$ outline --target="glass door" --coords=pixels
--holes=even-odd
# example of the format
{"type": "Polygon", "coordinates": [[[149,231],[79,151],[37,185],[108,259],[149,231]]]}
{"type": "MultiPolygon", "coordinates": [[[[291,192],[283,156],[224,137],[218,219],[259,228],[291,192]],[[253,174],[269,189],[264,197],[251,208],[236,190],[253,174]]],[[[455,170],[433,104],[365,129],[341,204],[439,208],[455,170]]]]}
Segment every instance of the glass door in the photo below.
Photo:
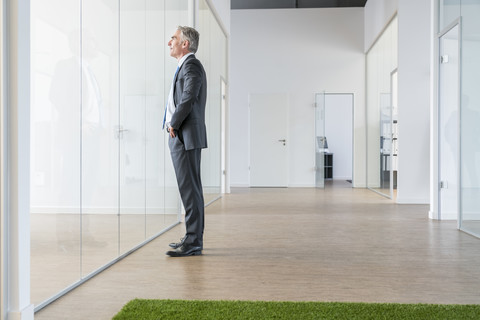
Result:
{"type": "Polygon", "coordinates": [[[316,170],[315,175],[315,186],[318,188],[324,188],[325,184],[325,155],[327,152],[328,146],[325,135],[325,92],[315,94],[315,166],[316,170]]]}
{"type": "Polygon", "coordinates": [[[390,93],[382,93],[380,96],[380,137],[379,141],[380,145],[379,148],[380,152],[379,156],[380,166],[380,185],[377,191],[385,195],[391,196],[390,191],[391,184],[390,175],[391,168],[392,148],[392,118],[391,95],[390,93]]]}
{"type": "Polygon", "coordinates": [[[398,71],[396,68],[391,74],[391,101],[392,123],[391,125],[392,129],[391,138],[392,136],[391,153],[392,153],[391,158],[390,164],[391,168],[390,173],[390,194],[392,199],[396,199],[396,192],[394,191],[397,187],[398,167],[398,71]]]}
{"type": "Polygon", "coordinates": [[[440,37],[439,96],[439,149],[439,219],[457,219],[458,211],[458,161],[459,153],[458,134],[459,80],[459,26],[456,25],[440,37]]]}

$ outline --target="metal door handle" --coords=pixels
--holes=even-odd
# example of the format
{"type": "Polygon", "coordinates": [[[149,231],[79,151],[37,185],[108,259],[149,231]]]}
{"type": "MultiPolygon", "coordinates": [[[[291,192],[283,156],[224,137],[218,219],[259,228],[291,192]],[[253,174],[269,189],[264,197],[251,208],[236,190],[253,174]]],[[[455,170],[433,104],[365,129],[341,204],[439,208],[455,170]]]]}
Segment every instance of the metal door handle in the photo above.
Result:
{"type": "Polygon", "coordinates": [[[128,129],[124,129],[123,126],[116,126],[114,130],[116,135],[116,138],[119,139],[123,139],[123,133],[125,132],[129,132],[129,130],[128,129]]]}

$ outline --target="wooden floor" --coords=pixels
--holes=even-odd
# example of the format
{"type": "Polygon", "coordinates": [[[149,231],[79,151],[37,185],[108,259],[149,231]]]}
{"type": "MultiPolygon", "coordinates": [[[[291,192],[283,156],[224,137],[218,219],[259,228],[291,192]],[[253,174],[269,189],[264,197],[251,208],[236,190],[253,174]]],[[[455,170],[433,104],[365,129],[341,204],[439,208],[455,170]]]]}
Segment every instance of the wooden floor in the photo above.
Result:
{"type": "Polygon", "coordinates": [[[204,255],[182,258],[170,258],[165,255],[169,242],[179,239],[184,234],[184,225],[181,224],[37,313],[35,320],[76,319],[110,319],[132,298],[187,299],[291,300],[296,301],[327,301],[480,304],[480,240],[457,230],[455,221],[433,221],[428,219],[428,205],[397,205],[373,192],[365,189],[352,189],[350,183],[335,182],[324,189],[297,188],[289,189],[238,188],[207,208],[204,255]]]}

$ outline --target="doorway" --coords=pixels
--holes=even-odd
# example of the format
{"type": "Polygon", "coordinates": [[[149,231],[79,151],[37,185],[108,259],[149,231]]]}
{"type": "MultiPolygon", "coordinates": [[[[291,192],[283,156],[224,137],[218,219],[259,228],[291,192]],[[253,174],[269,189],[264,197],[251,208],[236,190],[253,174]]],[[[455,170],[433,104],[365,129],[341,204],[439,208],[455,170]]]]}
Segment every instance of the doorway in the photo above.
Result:
{"type": "Polygon", "coordinates": [[[353,185],[353,107],[354,95],[351,93],[317,93],[315,97],[316,114],[315,121],[315,130],[316,138],[315,155],[316,153],[315,164],[316,171],[315,178],[315,186],[318,188],[324,188],[326,184],[332,184],[333,180],[342,181],[353,185]]]}
{"type": "Polygon", "coordinates": [[[326,157],[325,165],[327,170],[325,170],[325,179],[330,180],[342,180],[352,183],[353,175],[353,113],[354,95],[351,93],[325,93],[325,138],[327,146],[326,150],[326,154],[331,156],[326,157]],[[331,165],[331,168],[326,167],[331,165]]]}

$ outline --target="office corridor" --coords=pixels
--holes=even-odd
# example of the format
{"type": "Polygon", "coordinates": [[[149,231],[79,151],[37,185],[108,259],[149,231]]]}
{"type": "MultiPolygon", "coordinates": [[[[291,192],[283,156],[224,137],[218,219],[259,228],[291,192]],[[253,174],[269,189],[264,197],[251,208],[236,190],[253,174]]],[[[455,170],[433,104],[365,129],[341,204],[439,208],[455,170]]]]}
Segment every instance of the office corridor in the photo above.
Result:
{"type": "Polygon", "coordinates": [[[251,188],[233,188],[232,192],[208,207],[206,211],[205,249],[202,256],[182,258],[170,258],[165,255],[169,242],[178,240],[183,234],[185,225],[179,225],[37,313],[35,320],[76,319],[109,319],[119,311],[123,305],[133,298],[275,300],[425,303],[480,303],[480,240],[457,230],[455,221],[433,221],[428,219],[428,205],[399,205],[366,189],[352,189],[348,182],[331,182],[324,190],[309,188],[275,189],[251,188]]]}

